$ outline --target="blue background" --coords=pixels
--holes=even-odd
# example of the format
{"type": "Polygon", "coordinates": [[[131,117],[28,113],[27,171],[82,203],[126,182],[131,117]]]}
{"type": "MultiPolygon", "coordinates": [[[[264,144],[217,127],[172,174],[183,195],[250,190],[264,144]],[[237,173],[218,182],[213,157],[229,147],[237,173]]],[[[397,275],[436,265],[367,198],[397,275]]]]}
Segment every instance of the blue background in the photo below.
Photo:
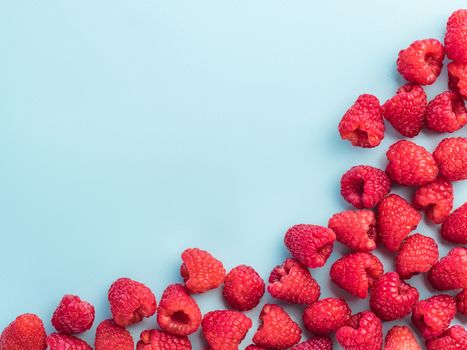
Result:
{"type": "MultiPolygon", "coordinates": [[[[384,167],[384,151],[398,136],[389,128],[382,146],[373,150],[356,149],[339,139],[336,127],[342,115],[360,93],[372,92],[385,102],[403,82],[394,69],[397,52],[416,39],[432,37],[442,39],[447,18],[452,11],[466,5],[465,1],[239,1],[27,1],[5,0],[0,2],[0,218],[1,245],[0,264],[0,329],[20,313],[35,312],[44,319],[49,331],[51,314],[63,294],[72,292],[95,304],[98,321],[109,316],[105,292],[114,279],[126,275],[150,285],[159,299],[166,284],[179,281],[180,254],[186,247],[202,247],[221,259],[229,269],[241,263],[253,265],[266,279],[271,269],[288,255],[281,241],[286,228],[300,222],[325,225],[331,214],[349,207],[339,196],[339,177],[351,166],[361,163],[384,167]]],[[[338,243],[326,268],[312,272],[322,283],[323,296],[347,296],[328,281],[328,268],[344,249],[338,243]]],[[[198,297],[203,312],[224,306],[217,290],[198,297]]],[[[415,140],[432,150],[442,136],[423,134],[415,140]]],[[[435,86],[426,88],[430,98],[447,87],[445,71],[435,86]]],[[[432,292],[421,275],[409,281],[419,287],[423,298],[432,292]]],[[[466,184],[456,184],[456,207],[466,201],[466,184]]],[[[154,318],[132,328],[136,337],[141,329],[156,326],[154,318]]],[[[437,229],[423,223],[417,231],[438,237],[437,229]]],[[[351,301],[354,312],[368,308],[367,301],[351,301]]],[[[392,269],[391,255],[379,251],[388,270],[392,269]]],[[[301,308],[287,307],[299,320],[301,308]]],[[[201,349],[201,342],[193,336],[194,349],[201,349]]],[[[441,241],[443,255],[452,246],[441,241]]],[[[256,320],[259,309],[248,314],[256,320]]],[[[92,340],[93,330],[83,337],[92,340]]],[[[467,135],[466,128],[456,134],[467,135]]]]}

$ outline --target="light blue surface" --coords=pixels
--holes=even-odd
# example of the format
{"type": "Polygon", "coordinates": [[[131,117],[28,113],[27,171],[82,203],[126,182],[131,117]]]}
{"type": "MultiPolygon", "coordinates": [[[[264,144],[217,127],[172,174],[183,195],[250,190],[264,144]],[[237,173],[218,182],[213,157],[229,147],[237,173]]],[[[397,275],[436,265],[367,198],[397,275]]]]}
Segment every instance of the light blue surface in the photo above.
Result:
{"type": "MultiPolygon", "coordinates": [[[[50,331],[50,316],[63,293],[74,293],[95,304],[99,321],[108,316],[106,293],[111,281],[125,275],[149,284],[159,299],[166,284],[179,281],[178,270],[182,249],[194,246],[207,249],[222,260],[228,269],[242,263],[253,265],[266,279],[271,269],[288,255],[281,241],[286,228],[298,222],[325,224],[331,215],[348,207],[338,195],[340,175],[351,166],[359,163],[384,166],[384,151],[396,138],[390,129],[381,147],[374,150],[355,149],[338,138],[336,126],[342,114],[361,92],[374,93],[384,102],[402,82],[395,72],[396,53],[417,38],[442,37],[446,19],[453,10],[466,5],[465,1],[280,1],[28,1],[6,0],[0,2],[0,214],[1,250],[0,329],[20,313],[35,312],[44,319],[50,331]]],[[[336,253],[324,269],[312,272],[322,285],[323,296],[347,296],[328,281],[328,268],[344,249],[337,244],[336,253]]],[[[198,297],[203,312],[223,306],[217,290],[198,297]]],[[[456,183],[456,207],[467,199],[467,186],[456,183]]],[[[415,140],[432,150],[441,137],[418,136],[415,140]]],[[[426,88],[430,98],[446,87],[445,71],[435,87],[426,88]]],[[[411,280],[426,298],[429,289],[421,276],[411,280]]],[[[156,326],[153,317],[134,329],[135,339],[140,329],[156,326]]],[[[439,237],[435,229],[424,224],[417,231],[439,237]]],[[[367,308],[367,301],[352,301],[353,312],[367,308]]],[[[388,270],[392,268],[390,256],[380,253],[388,270]]],[[[192,337],[195,350],[203,347],[197,337],[192,337]]],[[[288,308],[300,320],[299,308],[288,308]]],[[[255,321],[260,310],[248,313],[255,321]]],[[[445,253],[451,247],[443,243],[441,250],[445,253]]],[[[83,337],[92,340],[93,330],[83,337]]],[[[456,134],[467,135],[466,129],[456,134]]]]}

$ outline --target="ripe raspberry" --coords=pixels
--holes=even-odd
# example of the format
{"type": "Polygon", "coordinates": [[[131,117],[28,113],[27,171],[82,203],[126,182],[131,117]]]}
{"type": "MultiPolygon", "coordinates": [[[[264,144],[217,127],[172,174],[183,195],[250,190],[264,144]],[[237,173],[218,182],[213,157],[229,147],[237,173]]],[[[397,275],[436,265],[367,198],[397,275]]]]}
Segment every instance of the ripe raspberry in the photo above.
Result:
{"type": "Polygon", "coordinates": [[[258,305],[265,292],[265,283],[259,274],[251,267],[244,265],[240,265],[231,270],[226,276],[224,284],[223,295],[228,304],[233,308],[242,311],[247,311],[252,309],[258,305]]]}
{"type": "Polygon", "coordinates": [[[467,138],[458,137],[456,138],[447,138],[441,141],[433,153],[434,158],[438,164],[440,170],[440,174],[444,176],[447,180],[452,181],[464,180],[467,179],[467,138]]]}
{"type": "Polygon", "coordinates": [[[405,49],[399,52],[397,63],[397,71],[408,81],[416,84],[427,85],[433,84],[441,72],[444,56],[444,49],[442,44],[436,39],[427,39],[423,40],[418,40],[413,42],[405,49]]]}
{"type": "Polygon", "coordinates": [[[441,234],[444,239],[454,243],[467,244],[467,202],[466,202],[450,214],[443,223],[441,229],[441,234]]]}
{"type": "Polygon", "coordinates": [[[427,350],[463,350],[467,349],[467,331],[461,326],[455,325],[444,332],[441,336],[436,339],[431,340],[427,341],[427,350]]]}
{"type": "Polygon", "coordinates": [[[195,248],[187,249],[182,253],[183,264],[181,266],[180,271],[181,275],[185,282],[186,287],[193,293],[202,293],[212,289],[214,289],[221,285],[224,281],[225,275],[225,270],[222,263],[206,251],[195,248]]]}
{"type": "Polygon", "coordinates": [[[283,264],[275,267],[270,274],[269,281],[268,292],[275,298],[287,301],[287,302],[297,304],[309,304],[314,302],[320,297],[320,286],[311,275],[308,269],[303,266],[296,259],[286,259],[283,264]]]}
{"type": "Polygon", "coordinates": [[[438,246],[432,238],[416,233],[406,238],[402,243],[396,257],[396,272],[404,279],[408,279],[417,274],[423,272],[428,272],[433,265],[437,263],[439,256],[438,246]]]}
{"type": "Polygon", "coordinates": [[[314,336],[308,340],[293,347],[291,350],[333,350],[332,341],[326,336],[314,336]]]}
{"type": "Polygon", "coordinates": [[[463,99],[458,94],[451,91],[446,91],[436,96],[432,101],[428,103],[425,114],[427,127],[432,130],[440,133],[447,132],[453,132],[460,129],[467,123],[467,111],[465,107],[463,99]]]}
{"type": "Polygon", "coordinates": [[[360,165],[353,167],[342,176],[341,181],[341,194],[343,198],[355,207],[359,209],[375,207],[390,191],[391,185],[390,181],[385,172],[371,166],[360,165]]]}
{"type": "Polygon", "coordinates": [[[364,94],[359,96],[356,101],[344,115],[339,124],[338,130],[342,139],[350,141],[352,145],[361,147],[370,148],[378,146],[384,137],[385,128],[382,113],[382,109],[378,100],[375,96],[368,94],[364,94]]]}
{"type": "Polygon", "coordinates": [[[394,128],[397,131],[404,136],[411,137],[418,135],[422,128],[425,117],[425,111],[427,104],[427,97],[422,87],[418,85],[409,84],[405,84],[397,90],[396,95],[391,98],[382,106],[383,110],[383,115],[394,128]]]}
{"type": "Polygon", "coordinates": [[[384,350],[422,350],[421,346],[418,343],[412,331],[406,326],[393,326],[388,332],[385,339],[385,345],[384,350]]]}
{"type": "Polygon", "coordinates": [[[412,321],[425,339],[432,339],[439,336],[448,328],[451,321],[454,317],[456,312],[456,304],[454,298],[445,294],[440,294],[418,302],[414,305],[412,313],[412,321]]]}
{"type": "Polygon", "coordinates": [[[382,348],[383,337],[381,320],[374,314],[368,311],[364,311],[353,316],[347,325],[340,328],[336,333],[337,340],[345,350],[376,350],[382,348]]]}
{"type": "Polygon", "coordinates": [[[383,266],[377,257],[368,253],[359,252],[346,255],[335,262],[331,267],[330,274],[332,281],[349,293],[362,299],[367,297],[369,288],[373,287],[373,284],[384,272],[383,266]]]}
{"type": "Polygon", "coordinates": [[[251,344],[253,345],[249,345],[244,349],[247,350],[269,350],[263,347],[261,347],[251,344]]]}
{"type": "Polygon", "coordinates": [[[457,308],[458,312],[463,314],[466,315],[467,315],[467,289],[463,289],[456,297],[457,308]]]}
{"type": "Polygon", "coordinates": [[[156,311],[156,300],[154,295],[148,287],[141,283],[132,280],[128,278],[120,278],[113,283],[108,292],[108,298],[112,315],[115,323],[123,327],[140,322],[143,318],[152,316],[156,311]]]}
{"type": "Polygon", "coordinates": [[[376,240],[377,236],[376,225],[376,219],[373,211],[367,209],[363,210],[349,210],[333,215],[329,221],[328,227],[334,231],[336,235],[336,240],[350,248],[351,250],[360,251],[370,251],[376,248],[376,240]]]}
{"type": "Polygon", "coordinates": [[[448,64],[448,85],[450,90],[466,99],[467,97],[467,64],[452,62],[448,64]]]}
{"type": "Polygon", "coordinates": [[[166,288],[161,298],[157,312],[157,321],[159,326],[162,330],[174,335],[181,336],[189,335],[195,332],[200,326],[202,317],[201,312],[195,300],[190,295],[187,289],[182,284],[172,284],[166,288]]]}
{"type": "Polygon", "coordinates": [[[105,320],[99,324],[96,330],[95,343],[95,350],[134,350],[134,343],[133,339],[131,335],[126,329],[122,327],[117,325],[113,320],[105,320]]]}
{"type": "Polygon", "coordinates": [[[316,334],[326,334],[337,331],[341,327],[345,325],[349,320],[351,315],[351,311],[347,303],[343,299],[335,298],[327,298],[318,301],[308,306],[303,315],[304,326],[310,331],[316,334]]]}
{"type": "Polygon", "coordinates": [[[419,299],[419,294],[416,288],[400,280],[399,275],[395,272],[388,272],[377,280],[372,287],[370,297],[370,306],[372,311],[383,321],[391,321],[400,319],[410,314],[413,306],[419,299]]]}
{"type": "Polygon", "coordinates": [[[78,296],[70,295],[65,295],[58,306],[53,315],[51,322],[57,331],[68,334],[72,334],[81,333],[91,328],[94,321],[95,313],[94,307],[89,303],[80,299],[78,296]]]}
{"type": "Polygon", "coordinates": [[[92,347],[84,341],[73,336],[57,333],[53,333],[47,337],[47,344],[50,350],[92,350],[92,347]]]}
{"type": "Polygon", "coordinates": [[[47,348],[46,341],[46,335],[43,323],[39,317],[33,314],[24,314],[19,316],[4,329],[0,337],[0,350],[44,350],[47,348]]]}
{"type": "Polygon", "coordinates": [[[255,334],[254,333],[253,342],[257,345],[267,348],[280,349],[285,349],[291,347],[299,342],[301,338],[301,329],[280,306],[273,304],[264,305],[260,315],[260,320],[261,324],[255,334]]]}
{"type": "Polygon", "coordinates": [[[386,154],[388,161],[386,169],[389,178],[401,185],[410,186],[419,186],[434,181],[438,174],[438,168],[432,155],[425,148],[407,140],[401,140],[390,146],[386,154]]]}
{"type": "Polygon", "coordinates": [[[454,12],[449,18],[447,24],[445,38],[445,48],[448,58],[454,61],[463,63],[467,63],[467,10],[461,9],[454,12]]]}
{"type": "Polygon", "coordinates": [[[441,177],[438,177],[435,181],[419,187],[415,193],[413,201],[414,207],[418,209],[424,209],[429,220],[436,224],[442,223],[452,210],[454,196],[452,184],[448,181],[441,177]]]}
{"type": "Polygon", "coordinates": [[[378,206],[377,217],[377,224],[378,236],[383,244],[391,251],[397,251],[399,248],[402,242],[418,225],[421,219],[421,214],[415,209],[403,198],[395,194],[391,194],[382,200],[378,206]]]}
{"type": "Polygon", "coordinates": [[[429,270],[428,278],[433,287],[439,290],[463,289],[467,288],[467,248],[462,247],[458,247],[453,249],[435,265],[429,270]]]}
{"type": "MultiPolygon", "coordinates": [[[[146,330],[141,333],[140,338],[136,346],[136,350],[191,350],[192,348],[190,340],[186,336],[180,337],[161,331],[157,330],[146,330]]],[[[215,348],[211,349],[215,350],[215,348]]]]}

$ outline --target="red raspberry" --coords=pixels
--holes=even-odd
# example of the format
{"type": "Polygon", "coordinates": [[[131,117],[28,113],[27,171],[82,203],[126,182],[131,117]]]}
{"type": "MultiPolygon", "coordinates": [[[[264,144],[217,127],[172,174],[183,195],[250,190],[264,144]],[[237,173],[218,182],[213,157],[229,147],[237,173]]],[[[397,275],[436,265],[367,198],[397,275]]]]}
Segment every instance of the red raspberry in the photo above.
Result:
{"type": "Polygon", "coordinates": [[[351,315],[351,311],[347,303],[343,299],[335,298],[327,298],[318,301],[308,306],[303,315],[304,326],[310,331],[316,334],[326,334],[337,331],[341,327],[345,325],[349,320],[351,315]]]}
{"type": "Polygon", "coordinates": [[[385,338],[385,345],[384,350],[422,350],[413,333],[407,326],[393,326],[388,332],[385,338]]]}
{"type": "Polygon", "coordinates": [[[428,272],[433,265],[437,263],[439,256],[438,246],[432,238],[416,233],[406,238],[402,243],[396,257],[396,270],[402,279],[408,279],[417,274],[423,272],[428,272]]]}
{"type": "Polygon", "coordinates": [[[466,202],[450,214],[443,223],[441,229],[441,234],[444,239],[454,243],[467,244],[467,202],[466,202]]]}
{"type": "Polygon", "coordinates": [[[404,136],[409,137],[413,137],[419,134],[422,128],[425,117],[425,111],[427,104],[427,97],[422,87],[418,85],[409,84],[405,84],[397,90],[396,95],[391,98],[382,106],[383,110],[383,115],[394,128],[397,131],[404,136]]]}
{"type": "Polygon", "coordinates": [[[452,181],[464,180],[467,179],[467,138],[458,137],[456,138],[447,138],[441,141],[433,153],[434,158],[438,164],[441,173],[447,180],[452,181]]]}
{"type": "Polygon", "coordinates": [[[330,274],[332,281],[349,293],[362,299],[367,297],[369,288],[371,288],[375,280],[377,280],[384,272],[383,266],[377,257],[368,253],[359,252],[346,255],[335,262],[331,267],[330,274]]]}
{"type": "Polygon", "coordinates": [[[467,315],[467,289],[463,289],[456,297],[457,308],[458,312],[463,314],[466,315],[467,315]]]}
{"type": "Polygon", "coordinates": [[[252,320],[240,312],[234,311],[222,310],[220,311],[213,311],[206,314],[203,319],[202,324],[202,328],[204,336],[209,345],[211,350],[237,350],[239,345],[252,325],[252,320]]]}
{"type": "Polygon", "coordinates": [[[291,350],[333,350],[333,348],[332,341],[326,336],[314,336],[308,340],[293,347],[291,350]]]}
{"type": "Polygon", "coordinates": [[[429,272],[428,278],[434,288],[441,290],[463,289],[467,287],[467,248],[462,247],[458,247],[451,250],[448,255],[442,258],[438,263],[433,266],[429,272]]]}
{"type": "Polygon", "coordinates": [[[412,321],[425,339],[432,339],[439,336],[448,328],[451,321],[454,317],[456,312],[456,304],[454,298],[445,294],[436,295],[425,300],[420,301],[415,304],[412,311],[412,321]]]}
{"type": "Polygon", "coordinates": [[[383,244],[391,251],[397,251],[399,248],[402,242],[418,225],[421,219],[421,214],[415,209],[403,198],[395,194],[391,194],[382,200],[378,206],[377,219],[378,236],[383,244]]]}
{"type": "Polygon", "coordinates": [[[233,308],[242,311],[247,311],[252,309],[258,305],[265,292],[265,283],[261,277],[252,267],[244,265],[240,265],[231,270],[226,276],[224,284],[223,295],[228,304],[233,308]]]}
{"type": "Polygon", "coordinates": [[[263,347],[261,347],[251,344],[253,345],[249,345],[244,349],[247,350],[269,350],[263,347]]]}
{"type": "Polygon", "coordinates": [[[424,209],[429,220],[436,224],[442,223],[452,210],[454,196],[452,183],[441,177],[438,177],[435,181],[419,187],[415,193],[413,201],[414,207],[418,209],[424,209]]]}
{"type": "Polygon", "coordinates": [[[154,295],[148,287],[141,283],[132,280],[128,278],[120,278],[113,283],[108,292],[108,298],[112,315],[115,323],[123,327],[140,322],[143,318],[152,316],[156,311],[156,300],[154,295]]]}
{"type": "Polygon", "coordinates": [[[374,314],[368,311],[364,311],[353,316],[347,325],[340,328],[336,333],[337,340],[345,350],[377,350],[382,348],[383,337],[382,324],[381,320],[374,314]]]}
{"type": "Polygon", "coordinates": [[[172,284],[166,288],[161,298],[157,312],[157,322],[162,330],[174,335],[181,336],[189,335],[195,332],[200,326],[202,317],[201,312],[195,300],[190,295],[187,289],[182,284],[172,284]]]}
{"type": "Polygon", "coordinates": [[[457,94],[461,95],[465,100],[467,97],[467,64],[450,62],[448,65],[448,85],[450,90],[457,94]]]}
{"type": "Polygon", "coordinates": [[[68,334],[72,334],[81,333],[91,328],[94,321],[95,313],[94,307],[89,303],[80,299],[78,296],[70,295],[65,295],[58,306],[53,315],[51,322],[57,331],[68,334]]]}
{"type": "Polygon", "coordinates": [[[364,94],[359,96],[356,101],[344,115],[339,124],[338,130],[342,139],[350,141],[353,146],[358,146],[368,148],[375,147],[379,145],[384,137],[385,128],[382,113],[382,109],[378,100],[375,96],[368,94],[364,94]]]}
{"type": "Polygon", "coordinates": [[[260,322],[262,323],[254,335],[253,341],[256,345],[267,348],[280,349],[285,349],[291,347],[299,342],[301,338],[301,329],[280,306],[273,304],[264,305],[260,315],[260,322]]]}
{"type": "Polygon", "coordinates": [[[389,178],[401,185],[410,186],[419,186],[434,181],[438,174],[438,168],[432,155],[425,148],[407,140],[402,140],[392,144],[386,154],[388,162],[386,169],[389,178]]]}
{"type": "Polygon", "coordinates": [[[389,179],[384,171],[370,166],[361,165],[353,167],[342,176],[341,181],[341,194],[344,198],[347,201],[358,209],[369,208],[373,208],[390,192],[391,184],[389,179]]]}
{"type": "Polygon", "coordinates": [[[185,282],[186,287],[193,293],[202,293],[212,289],[214,289],[221,285],[224,281],[225,275],[225,270],[222,263],[206,251],[195,248],[187,249],[182,253],[183,264],[181,266],[180,271],[181,275],[185,282]]]}
{"type": "Polygon", "coordinates": [[[92,350],[92,347],[84,341],[76,337],[64,334],[57,333],[53,333],[47,337],[47,344],[50,350],[92,350]]]}
{"type": "MultiPolygon", "coordinates": [[[[136,350],[191,350],[192,348],[190,340],[186,336],[180,337],[161,331],[157,330],[146,330],[141,333],[140,338],[136,346],[136,350]]],[[[211,349],[215,350],[215,348],[211,349]]]]}
{"type": "Polygon", "coordinates": [[[408,81],[416,84],[425,85],[433,84],[441,72],[444,56],[444,49],[442,44],[436,39],[427,39],[423,40],[418,40],[413,42],[405,49],[399,52],[397,63],[397,71],[408,81]]]}
{"type": "Polygon", "coordinates": [[[24,314],[19,316],[4,329],[0,337],[0,350],[44,350],[47,348],[46,341],[46,335],[43,323],[39,317],[33,314],[24,314]]]}
{"type": "Polygon", "coordinates": [[[445,47],[446,53],[449,58],[454,61],[463,63],[467,63],[467,10],[461,9],[454,12],[449,18],[447,24],[445,38],[445,47]]]}
{"type": "Polygon", "coordinates": [[[372,311],[383,321],[391,321],[403,318],[411,313],[412,307],[419,298],[419,294],[416,288],[402,281],[396,272],[388,272],[377,280],[372,287],[370,297],[370,306],[372,311]]]}
{"type": "Polygon", "coordinates": [[[284,241],[286,246],[293,256],[305,266],[312,268],[320,267],[324,265],[331,254],[333,249],[333,244],[336,238],[335,233],[328,228],[316,225],[300,224],[290,228],[286,233],[284,241]]]}
{"type": "Polygon", "coordinates": [[[427,127],[432,130],[440,133],[447,132],[453,132],[460,129],[467,123],[467,111],[465,107],[463,99],[458,94],[451,91],[446,91],[436,96],[432,101],[428,103],[425,114],[427,127]]]}
{"type": "Polygon", "coordinates": [[[275,267],[270,274],[269,281],[268,292],[275,298],[287,301],[287,302],[297,304],[309,304],[314,302],[320,297],[320,286],[311,275],[308,269],[303,266],[296,259],[286,259],[283,264],[275,267]]]}
{"type": "Polygon", "coordinates": [[[122,327],[117,325],[112,319],[106,320],[100,323],[96,330],[95,343],[95,350],[134,350],[134,343],[133,339],[131,335],[126,329],[122,327]]]}
{"type": "Polygon", "coordinates": [[[461,326],[455,325],[444,332],[441,336],[436,339],[431,340],[427,341],[427,350],[463,350],[467,349],[467,331],[461,326]]]}

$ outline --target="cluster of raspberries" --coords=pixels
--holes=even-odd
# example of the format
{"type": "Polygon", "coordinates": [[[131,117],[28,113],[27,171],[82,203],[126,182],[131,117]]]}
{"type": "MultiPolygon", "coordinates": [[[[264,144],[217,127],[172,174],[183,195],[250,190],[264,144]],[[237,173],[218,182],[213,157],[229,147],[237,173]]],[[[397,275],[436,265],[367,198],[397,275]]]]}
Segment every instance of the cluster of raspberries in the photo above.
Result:
{"type": "MultiPolygon", "coordinates": [[[[355,209],[338,213],[329,218],[328,227],[308,224],[295,225],[286,232],[284,242],[292,256],[271,271],[267,284],[251,266],[239,265],[227,273],[222,263],[206,251],[193,247],[182,252],[180,273],[183,283],[168,285],[157,304],[155,295],[146,285],[128,278],[120,278],[111,285],[108,296],[112,318],[102,322],[97,326],[94,350],[135,350],[135,342],[126,327],[156,314],[158,329],[144,330],[136,344],[136,350],[192,350],[189,337],[200,328],[209,350],[237,350],[252,325],[252,320],[243,313],[258,306],[266,291],[281,303],[304,305],[303,325],[314,336],[301,343],[302,329],[279,304],[264,304],[260,314],[260,324],[246,350],[331,350],[333,346],[329,336],[333,333],[344,350],[383,350],[383,321],[395,321],[411,315],[413,325],[424,339],[428,350],[467,350],[467,332],[463,326],[449,326],[457,312],[467,315],[467,247],[457,246],[441,259],[435,239],[414,232],[422,217],[420,209],[432,223],[439,224],[442,238],[456,245],[467,245],[467,202],[453,211],[453,181],[467,180],[467,138],[457,137],[442,140],[433,153],[406,139],[392,145],[387,152],[388,162],[385,171],[366,165],[355,166],[343,175],[341,181],[341,194],[355,209]],[[369,298],[369,310],[353,314],[346,301],[339,298],[320,298],[321,289],[309,270],[324,266],[332,253],[335,240],[345,245],[351,252],[336,261],[330,269],[331,280],[350,295],[360,298],[369,298]],[[220,287],[228,309],[212,311],[203,316],[193,296],[220,287]],[[434,290],[460,292],[454,297],[448,294],[438,294],[420,301],[418,290],[405,281],[420,273],[425,273],[434,290]],[[395,272],[385,272],[382,263],[372,252],[379,243],[395,254],[395,272]],[[390,191],[392,184],[416,187],[411,202],[390,191]]],[[[436,132],[454,132],[467,123],[467,112],[463,103],[467,95],[467,10],[458,10],[449,17],[444,46],[436,39],[416,41],[400,52],[397,63],[398,71],[409,83],[403,86],[382,107],[375,96],[362,94],[343,117],[338,128],[341,136],[356,146],[376,147],[384,137],[384,118],[405,137],[415,137],[424,126],[436,132]],[[429,103],[421,85],[433,84],[441,71],[445,53],[453,62],[448,64],[450,90],[438,95],[429,103]]],[[[34,314],[21,315],[5,328],[0,338],[0,350],[90,350],[91,346],[75,336],[93,327],[95,313],[93,305],[73,295],[65,295],[52,316],[51,322],[57,332],[47,335],[42,321],[34,314]]],[[[396,325],[385,335],[384,350],[414,350],[422,348],[409,327],[396,325]]]]}

